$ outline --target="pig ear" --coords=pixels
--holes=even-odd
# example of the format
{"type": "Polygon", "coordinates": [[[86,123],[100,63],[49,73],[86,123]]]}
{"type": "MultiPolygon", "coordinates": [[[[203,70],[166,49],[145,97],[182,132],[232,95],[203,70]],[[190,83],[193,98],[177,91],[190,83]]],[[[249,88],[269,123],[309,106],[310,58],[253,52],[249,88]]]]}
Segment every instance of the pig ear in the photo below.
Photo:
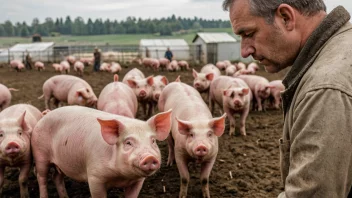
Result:
{"type": "Polygon", "coordinates": [[[136,81],[130,79],[128,80],[127,81],[128,85],[132,88],[135,88],[137,85],[136,81]]]}
{"type": "Polygon", "coordinates": [[[225,122],[226,114],[225,112],[220,118],[214,118],[211,120],[209,122],[210,127],[213,129],[215,135],[219,137],[224,133],[225,126],[225,122]]]}
{"type": "Polygon", "coordinates": [[[175,82],[181,82],[180,78],[181,76],[180,75],[176,78],[175,82]]]}
{"type": "Polygon", "coordinates": [[[168,136],[170,132],[171,128],[171,117],[172,109],[169,110],[158,114],[149,119],[148,120],[147,122],[151,128],[155,130],[157,140],[161,141],[165,140],[168,136]]]}
{"type": "Polygon", "coordinates": [[[197,78],[198,74],[196,70],[192,69],[193,70],[193,74],[192,72],[194,78],[197,78]]]}
{"type": "Polygon", "coordinates": [[[153,76],[149,76],[148,78],[147,76],[147,84],[151,86],[154,84],[153,76]]]}
{"type": "Polygon", "coordinates": [[[210,81],[212,81],[214,77],[214,73],[208,73],[210,74],[206,74],[206,79],[210,81]]]}
{"type": "Polygon", "coordinates": [[[249,88],[243,88],[242,91],[243,94],[246,95],[249,93],[249,88]]]}
{"type": "Polygon", "coordinates": [[[223,95],[226,96],[227,96],[228,90],[223,89],[225,90],[223,90],[223,95]]]}
{"type": "Polygon", "coordinates": [[[170,82],[168,80],[164,75],[161,79],[162,82],[166,85],[170,82]]]}
{"type": "Polygon", "coordinates": [[[183,135],[187,135],[191,132],[192,126],[193,125],[189,122],[187,121],[179,120],[176,116],[176,119],[178,123],[178,129],[179,133],[183,135]]]}
{"type": "Polygon", "coordinates": [[[114,82],[118,82],[119,77],[116,73],[114,76],[114,82]]]}
{"type": "Polygon", "coordinates": [[[114,119],[112,120],[103,120],[99,118],[97,118],[97,119],[101,126],[101,133],[103,138],[109,145],[113,145],[117,143],[119,137],[125,128],[125,126],[119,121],[114,119]]]}
{"type": "Polygon", "coordinates": [[[30,128],[32,127],[28,126],[25,120],[26,111],[24,111],[22,115],[19,117],[18,122],[21,127],[23,130],[23,132],[28,133],[30,133],[32,129],[30,128]]]}

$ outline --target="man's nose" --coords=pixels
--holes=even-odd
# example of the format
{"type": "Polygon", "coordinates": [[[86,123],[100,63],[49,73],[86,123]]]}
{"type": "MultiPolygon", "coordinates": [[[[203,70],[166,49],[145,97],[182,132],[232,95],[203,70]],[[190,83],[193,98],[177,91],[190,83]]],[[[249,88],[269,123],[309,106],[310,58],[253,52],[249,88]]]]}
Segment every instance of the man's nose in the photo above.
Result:
{"type": "Polygon", "coordinates": [[[241,56],[244,58],[246,58],[254,53],[255,51],[254,47],[247,42],[242,41],[241,44],[241,56]]]}

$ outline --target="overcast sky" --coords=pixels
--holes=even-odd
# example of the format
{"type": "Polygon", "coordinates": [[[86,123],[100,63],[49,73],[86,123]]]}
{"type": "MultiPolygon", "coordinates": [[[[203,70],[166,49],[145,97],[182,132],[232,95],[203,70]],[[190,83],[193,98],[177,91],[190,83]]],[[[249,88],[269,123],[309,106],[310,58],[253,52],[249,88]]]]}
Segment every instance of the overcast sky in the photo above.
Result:
{"type": "MultiPolygon", "coordinates": [[[[178,17],[200,17],[206,19],[219,19],[228,20],[228,12],[223,11],[221,7],[223,0],[144,0],[0,0],[1,4],[0,9],[0,24],[9,19],[12,23],[26,21],[29,25],[36,16],[42,23],[46,17],[50,17],[54,19],[61,17],[65,18],[68,14],[73,21],[75,17],[80,16],[86,21],[89,18],[95,19],[97,18],[117,20],[119,21],[124,20],[129,16],[140,17],[144,19],[168,17],[174,14],[178,17]]],[[[338,5],[343,5],[352,15],[352,0],[325,0],[329,12],[338,5]]]]}

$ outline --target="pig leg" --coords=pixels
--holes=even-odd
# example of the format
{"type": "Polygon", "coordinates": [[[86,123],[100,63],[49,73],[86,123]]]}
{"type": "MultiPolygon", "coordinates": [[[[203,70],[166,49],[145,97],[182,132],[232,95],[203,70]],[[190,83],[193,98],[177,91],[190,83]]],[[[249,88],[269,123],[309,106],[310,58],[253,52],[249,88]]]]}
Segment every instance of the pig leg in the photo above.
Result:
{"type": "Polygon", "coordinates": [[[249,108],[247,108],[244,110],[243,111],[240,116],[240,133],[244,136],[246,136],[246,129],[245,124],[247,117],[249,113],[249,108]]]}
{"type": "Polygon", "coordinates": [[[201,176],[200,176],[202,188],[202,193],[204,198],[210,198],[209,187],[209,176],[212,169],[213,165],[215,161],[215,156],[211,161],[203,163],[202,162],[201,169],[201,176]]]}
{"type": "Polygon", "coordinates": [[[27,163],[29,164],[25,164],[20,167],[19,180],[20,192],[21,198],[29,198],[28,185],[28,179],[31,166],[31,163],[27,163]]]}
{"type": "Polygon", "coordinates": [[[168,143],[169,153],[168,157],[167,166],[172,166],[173,163],[175,159],[174,145],[174,141],[172,135],[170,134],[167,138],[168,143]]]}
{"type": "Polygon", "coordinates": [[[260,97],[256,95],[255,97],[257,102],[258,107],[258,111],[263,111],[262,104],[262,98],[260,98],[260,97]]]}
{"type": "Polygon", "coordinates": [[[93,177],[89,177],[88,180],[89,187],[91,196],[91,198],[106,198],[107,196],[107,190],[104,183],[97,178],[93,177]]]}
{"type": "Polygon", "coordinates": [[[5,167],[0,167],[0,197],[2,197],[2,190],[4,182],[4,173],[5,167]]]}
{"type": "Polygon", "coordinates": [[[149,119],[152,115],[153,113],[154,106],[152,101],[148,102],[148,112],[147,113],[149,119]]]}
{"type": "Polygon", "coordinates": [[[45,96],[47,95],[44,96],[45,100],[45,107],[46,109],[50,109],[51,110],[50,106],[50,102],[51,96],[45,96]]]}
{"type": "Polygon", "coordinates": [[[227,114],[230,125],[229,133],[230,137],[232,134],[235,134],[235,119],[234,112],[232,112],[229,108],[225,108],[225,105],[224,107],[224,112],[227,114]]]}
{"type": "MultiPolygon", "coordinates": [[[[55,184],[56,188],[60,198],[68,198],[67,192],[65,186],[64,180],[64,176],[60,171],[56,170],[55,171],[53,176],[53,180],[55,184]]],[[[57,168],[58,170],[58,167],[57,168]]]]}
{"type": "Polygon", "coordinates": [[[145,178],[141,179],[143,180],[140,180],[134,184],[126,188],[125,189],[125,198],[133,198],[138,197],[140,191],[143,185],[145,178]]]}
{"type": "Polygon", "coordinates": [[[40,197],[41,198],[48,198],[47,185],[47,177],[49,169],[49,164],[44,162],[40,162],[39,160],[36,160],[36,164],[37,178],[39,187],[40,197]]]}
{"type": "Polygon", "coordinates": [[[180,189],[179,198],[186,198],[187,196],[188,185],[190,180],[190,177],[187,164],[188,164],[188,161],[184,158],[183,157],[178,155],[177,157],[176,155],[176,163],[179,171],[180,177],[180,189]]]}

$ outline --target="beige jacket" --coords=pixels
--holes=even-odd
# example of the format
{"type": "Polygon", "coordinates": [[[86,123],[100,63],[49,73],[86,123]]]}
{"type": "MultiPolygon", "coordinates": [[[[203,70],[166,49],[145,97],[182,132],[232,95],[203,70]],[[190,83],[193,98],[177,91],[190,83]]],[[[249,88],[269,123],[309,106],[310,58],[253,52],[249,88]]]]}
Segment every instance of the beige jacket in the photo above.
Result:
{"type": "Polygon", "coordinates": [[[308,197],[327,198],[340,198],[347,197],[351,189],[352,181],[352,25],[349,21],[350,17],[348,13],[343,7],[339,6],[331,12],[309,38],[290,71],[285,78],[283,82],[287,89],[282,93],[283,105],[285,118],[284,123],[283,137],[280,141],[280,158],[282,179],[286,190],[278,196],[282,198],[287,197],[304,198],[308,197]]]}

